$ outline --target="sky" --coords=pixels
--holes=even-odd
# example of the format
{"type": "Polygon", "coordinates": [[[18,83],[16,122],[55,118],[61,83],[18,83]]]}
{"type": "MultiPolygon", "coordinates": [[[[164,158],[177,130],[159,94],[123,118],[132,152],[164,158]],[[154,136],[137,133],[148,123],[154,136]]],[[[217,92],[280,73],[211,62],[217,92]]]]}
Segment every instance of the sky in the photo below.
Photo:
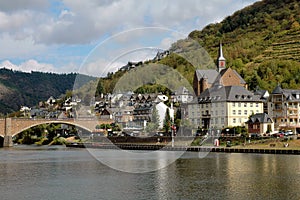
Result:
{"type": "Polygon", "coordinates": [[[154,1],[146,0],[142,1],[134,0],[20,0],[4,1],[0,0],[0,68],[7,68],[26,72],[35,71],[62,73],[76,72],[96,76],[104,76],[109,71],[114,71],[121,67],[129,61],[137,61],[151,59],[159,51],[168,49],[172,43],[179,39],[184,39],[192,30],[200,30],[208,24],[219,22],[236,11],[254,3],[258,0],[174,0],[154,1]]]}

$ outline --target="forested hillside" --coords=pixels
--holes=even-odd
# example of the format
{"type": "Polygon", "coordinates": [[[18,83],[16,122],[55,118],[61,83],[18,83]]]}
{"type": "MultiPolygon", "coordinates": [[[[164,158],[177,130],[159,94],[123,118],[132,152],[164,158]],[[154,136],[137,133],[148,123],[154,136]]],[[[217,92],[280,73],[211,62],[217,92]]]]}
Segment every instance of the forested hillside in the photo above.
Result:
{"type": "Polygon", "coordinates": [[[200,31],[196,30],[190,33],[190,37],[198,41],[209,52],[212,57],[216,58],[219,42],[222,41],[224,54],[227,60],[228,65],[237,70],[244,78],[248,82],[250,89],[254,89],[258,86],[264,89],[272,90],[279,82],[283,88],[289,88],[300,89],[300,24],[300,2],[297,0],[263,0],[243,9],[224,19],[221,23],[211,24],[200,31]]]}
{"type": "Polygon", "coordinates": [[[72,90],[74,86],[74,82],[77,76],[80,76],[80,83],[75,83],[81,85],[86,83],[94,78],[88,76],[75,74],[76,73],[66,74],[58,74],[50,73],[34,72],[28,73],[16,71],[5,69],[0,69],[0,113],[4,114],[19,110],[22,105],[31,106],[37,105],[39,101],[45,101],[51,96],[58,98],[60,96],[66,93],[67,90],[72,90]]]}

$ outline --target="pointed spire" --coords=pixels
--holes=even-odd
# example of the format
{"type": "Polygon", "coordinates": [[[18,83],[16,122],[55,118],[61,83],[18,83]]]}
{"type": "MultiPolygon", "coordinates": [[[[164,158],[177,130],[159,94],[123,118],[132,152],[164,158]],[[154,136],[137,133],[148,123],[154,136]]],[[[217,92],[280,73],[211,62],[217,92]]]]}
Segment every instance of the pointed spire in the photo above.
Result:
{"type": "Polygon", "coordinates": [[[217,60],[217,64],[218,72],[220,72],[224,69],[226,68],[226,60],[223,55],[222,47],[222,43],[220,41],[219,52],[219,56],[217,60]]]}
{"type": "Polygon", "coordinates": [[[222,43],[220,42],[219,52],[219,56],[218,60],[220,61],[221,60],[226,60],[223,55],[222,47],[222,43]]]}

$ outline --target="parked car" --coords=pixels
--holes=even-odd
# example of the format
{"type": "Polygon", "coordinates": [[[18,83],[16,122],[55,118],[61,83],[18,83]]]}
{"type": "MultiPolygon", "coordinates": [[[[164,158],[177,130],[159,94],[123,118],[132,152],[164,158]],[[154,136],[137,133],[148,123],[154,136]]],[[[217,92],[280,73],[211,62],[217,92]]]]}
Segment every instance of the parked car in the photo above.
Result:
{"type": "Polygon", "coordinates": [[[280,131],[278,132],[276,132],[271,135],[271,136],[276,138],[283,137],[284,137],[284,132],[280,131]]]}
{"type": "Polygon", "coordinates": [[[260,138],[261,136],[261,135],[257,133],[253,133],[249,136],[252,138],[260,138]]]}
{"type": "Polygon", "coordinates": [[[285,136],[289,136],[294,135],[293,131],[291,130],[287,130],[284,134],[285,136]]]}

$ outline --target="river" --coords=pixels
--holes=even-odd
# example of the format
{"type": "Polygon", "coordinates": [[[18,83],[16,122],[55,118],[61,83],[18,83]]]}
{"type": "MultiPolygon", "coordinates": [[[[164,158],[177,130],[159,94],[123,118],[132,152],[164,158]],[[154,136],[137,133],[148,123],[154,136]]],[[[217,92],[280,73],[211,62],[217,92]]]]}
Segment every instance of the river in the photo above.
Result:
{"type": "MultiPolygon", "coordinates": [[[[86,149],[67,148],[60,146],[51,147],[17,146],[18,147],[0,149],[0,200],[39,200],[44,199],[59,200],[122,199],[211,199],[291,199],[300,200],[300,156],[294,155],[244,154],[234,153],[210,153],[202,158],[195,152],[188,152],[164,168],[143,173],[130,173],[114,169],[104,164],[86,149]]],[[[118,150],[98,150],[101,155],[113,155],[118,150]]],[[[143,158],[143,163],[157,165],[158,160],[143,158]]],[[[119,159],[119,165],[126,161],[117,156],[111,159],[119,159]]],[[[141,158],[133,158],[134,162],[139,162],[141,158]]]]}

